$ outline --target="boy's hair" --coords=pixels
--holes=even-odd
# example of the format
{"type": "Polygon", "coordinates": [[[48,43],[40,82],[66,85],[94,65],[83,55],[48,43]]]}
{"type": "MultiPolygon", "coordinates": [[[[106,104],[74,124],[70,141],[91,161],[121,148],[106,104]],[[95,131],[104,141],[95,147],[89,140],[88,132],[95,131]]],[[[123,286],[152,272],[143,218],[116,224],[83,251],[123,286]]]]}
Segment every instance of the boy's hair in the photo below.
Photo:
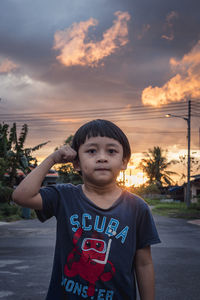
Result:
{"type": "Polygon", "coordinates": [[[120,128],[116,125],[108,120],[97,119],[89,122],[81,126],[76,132],[73,138],[72,144],[72,148],[78,153],[79,147],[85,142],[86,138],[101,136],[102,137],[108,137],[116,140],[122,145],[123,149],[123,159],[125,159],[129,160],[131,155],[131,151],[129,142],[126,136],[120,128]]]}

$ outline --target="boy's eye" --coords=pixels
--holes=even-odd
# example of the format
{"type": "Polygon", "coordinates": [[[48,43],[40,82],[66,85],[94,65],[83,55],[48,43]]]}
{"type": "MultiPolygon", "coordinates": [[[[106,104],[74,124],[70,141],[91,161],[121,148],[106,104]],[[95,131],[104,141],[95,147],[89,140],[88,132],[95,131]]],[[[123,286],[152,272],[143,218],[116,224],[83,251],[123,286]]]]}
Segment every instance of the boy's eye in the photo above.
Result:
{"type": "Polygon", "coordinates": [[[118,152],[114,149],[110,149],[107,151],[111,154],[118,152]]]}
{"type": "Polygon", "coordinates": [[[86,151],[89,153],[94,154],[96,151],[96,149],[90,149],[86,151]]]}

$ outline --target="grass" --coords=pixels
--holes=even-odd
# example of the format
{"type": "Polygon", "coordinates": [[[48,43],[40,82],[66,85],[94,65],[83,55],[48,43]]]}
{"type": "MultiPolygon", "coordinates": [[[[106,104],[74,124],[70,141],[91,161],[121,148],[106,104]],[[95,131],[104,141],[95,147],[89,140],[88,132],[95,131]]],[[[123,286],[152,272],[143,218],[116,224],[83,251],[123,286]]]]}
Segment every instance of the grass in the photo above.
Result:
{"type": "Polygon", "coordinates": [[[193,219],[200,219],[200,203],[195,203],[191,204],[189,208],[187,207],[185,203],[178,203],[174,202],[176,203],[161,203],[155,204],[152,210],[153,213],[158,214],[164,216],[172,217],[176,218],[193,219]]]}
{"type": "Polygon", "coordinates": [[[145,198],[145,201],[149,204],[147,205],[153,206],[157,205],[161,203],[160,200],[161,199],[157,199],[145,198]]]}

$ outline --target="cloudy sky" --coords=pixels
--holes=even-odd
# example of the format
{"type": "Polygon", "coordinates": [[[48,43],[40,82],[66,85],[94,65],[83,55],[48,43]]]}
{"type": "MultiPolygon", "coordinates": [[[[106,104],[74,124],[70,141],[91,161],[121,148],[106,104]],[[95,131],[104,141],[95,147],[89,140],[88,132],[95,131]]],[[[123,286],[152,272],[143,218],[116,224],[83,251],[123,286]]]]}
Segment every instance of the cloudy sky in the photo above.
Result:
{"type": "Polygon", "coordinates": [[[157,145],[174,153],[187,148],[186,132],[187,123],[179,118],[164,118],[166,112],[187,117],[187,100],[192,98],[192,150],[199,150],[200,104],[200,20],[199,16],[200,6],[199,0],[161,0],[58,0],[0,0],[0,7],[0,119],[10,124],[16,121],[19,131],[23,123],[29,124],[28,147],[50,140],[51,142],[38,153],[42,157],[48,155],[83,123],[94,118],[104,118],[112,120],[127,133],[134,153],[140,153],[157,145]]]}

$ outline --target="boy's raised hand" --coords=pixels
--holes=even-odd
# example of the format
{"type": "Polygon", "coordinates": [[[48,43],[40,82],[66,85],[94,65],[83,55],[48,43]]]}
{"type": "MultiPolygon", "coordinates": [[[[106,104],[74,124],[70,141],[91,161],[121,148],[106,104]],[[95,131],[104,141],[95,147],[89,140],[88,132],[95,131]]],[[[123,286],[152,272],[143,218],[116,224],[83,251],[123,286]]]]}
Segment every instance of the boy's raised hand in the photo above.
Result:
{"type": "Polygon", "coordinates": [[[26,176],[24,180],[19,184],[13,193],[12,197],[14,201],[18,204],[22,206],[31,208],[41,210],[43,206],[41,196],[39,192],[40,188],[45,177],[49,170],[54,164],[58,163],[62,163],[73,162],[77,156],[77,152],[68,145],[66,145],[48,156],[45,160],[26,176]]]}
{"type": "Polygon", "coordinates": [[[53,159],[54,164],[59,163],[64,163],[73,162],[77,156],[77,152],[68,145],[66,145],[57,150],[49,156],[53,159]]]}

